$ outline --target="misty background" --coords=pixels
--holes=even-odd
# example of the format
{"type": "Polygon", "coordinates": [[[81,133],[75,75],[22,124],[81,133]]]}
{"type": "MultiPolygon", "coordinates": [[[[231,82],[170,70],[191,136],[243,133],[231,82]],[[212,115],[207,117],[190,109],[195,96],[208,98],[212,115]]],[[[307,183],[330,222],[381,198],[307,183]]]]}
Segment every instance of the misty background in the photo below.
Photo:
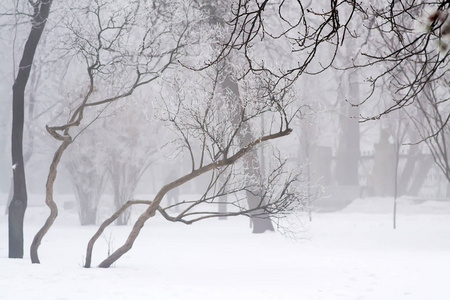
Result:
{"type": "MultiPolygon", "coordinates": [[[[377,120],[368,120],[390,108],[398,90],[389,82],[377,83],[374,88],[370,78],[381,71],[376,64],[365,68],[345,68],[360,54],[362,48],[374,49],[383,42],[379,36],[365,29],[354,27],[355,32],[361,35],[347,41],[336,55],[334,67],[324,69],[312,75],[320,65],[334,55],[334,48],[323,48],[317,54],[318,60],[290,88],[291,101],[299,108],[299,115],[290,123],[294,133],[288,137],[263,144],[257,148],[260,171],[271,170],[278,154],[292,164],[302,168],[302,176],[313,199],[309,204],[312,211],[333,211],[344,207],[356,198],[408,196],[422,202],[427,199],[444,199],[448,197],[448,182],[424,138],[431,133],[417,126],[421,111],[416,107],[395,110],[377,120]]],[[[55,188],[56,194],[74,194],[76,204],[67,202],[66,207],[95,207],[91,212],[79,212],[81,224],[95,223],[97,206],[118,207],[136,195],[154,194],[164,185],[189,172],[191,168],[188,151],[174,144],[175,135],[160,119],[160,111],[154,99],[179,96],[164,90],[164,81],[188,70],[179,65],[177,70],[153,85],[143,86],[125,100],[106,107],[96,108],[87,113],[85,122],[76,133],[75,140],[62,160],[55,188]]],[[[24,143],[24,156],[30,205],[42,205],[32,195],[45,193],[45,184],[52,155],[59,144],[45,131],[45,126],[66,122],[83,94],[83,64],[72,51],[72,47],[81,41],[68,36],[66,31],[83,32],[89,37],[89,30],[69,22],[71,15],[63,10],[56,10],[40,43],[26,92],[24,143]]],[[[0,191],[2,204],[6,204],[11,197],[12,172],[10,154],[11,110],[12,86],[28,28],[20,24],[12,31],[2,30],[0,45],[0,93],[5,100],[0,110],[0,191]]],[[[193,47],[184,53],[187,63],[201,63],[208,58],[215,49],[205,47],[213,42],[203,40],[225,33],[201,31],[192,33],[193,47]]],[[[256,53],[269,59],[273,66],[289,63],[293,56],[287,44],[255,43],[256,53]]],[[[202,193],[209,180],[205,175],[178,187],[177,196],[202,193]]],[[[105,97],[119,89],[125,78],[116,74],[105,79],[94,93],[105,97]]],[[[259,124],[252,124],[251,130],[262,136],[272,124],[273,120],[261,118],[259,124]]],[[[216,20],[206,19],[210,26],[216,26],[218,16],[226,8],[209,6],[208,11],[216,20]]],[[[202,15],[192,9],[192,20],[202,15]]],[[[129,218],[125,216],[119,223],[127,224],[129,218]]],[[[436,88],[430,82],[429,90],[436,88]]],[[[434,90],[446,91],[439,86],[434,90]]]]}

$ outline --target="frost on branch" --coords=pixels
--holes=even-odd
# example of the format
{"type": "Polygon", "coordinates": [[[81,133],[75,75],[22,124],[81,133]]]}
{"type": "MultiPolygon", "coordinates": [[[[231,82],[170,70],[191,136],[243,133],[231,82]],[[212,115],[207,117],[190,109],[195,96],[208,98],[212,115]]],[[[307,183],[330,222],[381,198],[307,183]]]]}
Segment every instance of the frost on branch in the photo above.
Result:
{"type": "Polygon", "coordinates": [[[187,74],[175,72],[166,75],[156,115],[172,130],[176,137],[169,145],[191,163],[190,171],[162,187],[153,199],[146,202],[142,200],[127,202],[120,210],[105,221],[88,244],[85,267],[90,267],[94,243],[104,230],[110,224],[129,206],[135,204],[148,204],[147,208],[136,221],[126,242],[98,266],[108,267],[129,251],[146,221],[158,212],[169,221],[191,224],[209,218],[228,216],[246,216],[251,218],[254,225],[260,220],[271,221],[281,230],[287,229],[281,223],[288,215],[300,213],[306,209],[308,196],[305,179],[300,171],[289,167],[288,161],[282,158],[274,148],[269,167],[264,169],[260,167],[256,151],[261,145],[289,135],[292,131],[289,124],[298,111],[293,105],[289,93],[275,93],[268,81],[253,79],[239,85],[239,92],[230,84],[225,84],[233,75],[219,66],[200,72],[181,70],[187,74]],[[208,176],[209,180],[200,197],[193,199],[183,199],[174,205],[164,207],[161,200],[168,192],[188,182],[195,180],[201,175],[208,176]],[[218,211],[218,205],[226,205],[226,211],[218,211]],[[179,211],[173,215],[171,210],[175,205],[179,211]]]}
{"type": "Polygon", "coordinates": [[[76,71],[77,76],[66,77],[62,78],[61,88],[77,88],[82,94],[66,93],[72,96],[68,99],[73,107],[67,119],[58,125],[47,126],[47,131],[61,143],[53,158],[50,168],[46,189],[46,203],[51,210],[46,222],[35,236],[30,250],[33,263],[39,263],[38,248],[44,236],[49,230],[57,216],[58,209],[53,197],[53,187],[60,159],[78,133],[82,134],[83,129],[87,127],[97,119],[110,103],[127,98],[137,89],[156,80],[168,69],[176,63],[189,39],[188,27],[197,17],[190,3],[184,1],[158,2],[139,1],[135,2],[102,0],[96,1],[70,1],[62,3],[54,10],[62,13],[62,17],[54,29],[60,42],[56,50],[60,51],[61,55],[70,58],[70,69],[76,71]],[[98,107],[97,115],[89,120],[83,120],[92,107],[98,107]]]}

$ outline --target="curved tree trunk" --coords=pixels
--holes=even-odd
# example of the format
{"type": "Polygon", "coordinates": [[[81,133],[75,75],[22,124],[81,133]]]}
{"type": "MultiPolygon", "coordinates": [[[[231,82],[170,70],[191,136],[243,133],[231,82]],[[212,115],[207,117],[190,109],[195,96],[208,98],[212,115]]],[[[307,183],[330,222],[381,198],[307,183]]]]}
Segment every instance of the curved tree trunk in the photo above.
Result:
{"type": "Polygon", "coordinates": [[[57,173],[57,167],[63,153],[70,144],[72,139],[68,139],[62,143],[56,152],[52,161],[46,185],[46,198],[45,203],[50,209],[50,214],[46,221],[44,225],[38,232],[35,236],[31,245],[30,250],[30,255],[32,263],[40,263],[38,255],[38,248],[42,240],[43,236],[47,233],[49,229],[52,225],[58,214],[58,209],[56,204],[53,199],[53,188],[57,173]]]}
{"type": "Polygon", "coordinates": [[[155,200],[147,209],[138,219],[134,225],[132,230],[124,245],[122,246],[114,252],[99,265],[99,267],[104,268],[108,268],[117,260],[123,255],[131,249],[136,239],[145,223],[150,217],[154,216],[162,198],[157,201],[155,200]]]}
{"type": "Polygon", "coordinates": [[[94,235],[90,240],[87,247],[86,254],[86,258],[84,267],[86,268],[90,268],[91,267],[92,255],[93,247],[97,239],[99,238],[106,228],[108,226],[113,222],[126,210],[132,205],[135,204],[146,204],[150,205],[152,201],[138,200],[131,200],[129,201],[128,201],[118,210],[109,218],[103,222],[97,231],[94,235]]]}
{"type": "MultiPolygon", "coordinates": [[[[155,215],[163,198],[167,193],[169,191],[201,175],[214,169],[233,164],[238,160],[253,150],[255,146],[263,142],[288,135],[292,132],[292,129],[286,128],[285,130],[265,136],[253,141],[245,146],[232,156],[209,164],[197,169],[186,175],[162,187],[155,197],[153,201],[149,202],[150,204],[146,211],[138,218],[125,243],[102,262],[99,267],[104,268],[108,268],[117,260],[131,249],[143,226],[148,219],[155,215]]],[[[90,267],[92,254],[92,249],[95,242],[107,226],[111,224],[120,214],[136,201],[130,201],[123,205],[121,209],[114,214],[102,224],[97,232],[91,239],[88,244],[85,267],[90,267]]],[[[237,214],[231,213],[229,215],[235,215],[237,214]]],[[[262,218],[262,220],[271,220],[262,218]]]]}
{"type": "Polygon", "coordinates": [[[14,187],[13,197],[9,206],[8,222],[9,232],[9,258],[23,258],[23,224],[24,216],[27,205],[27,196],[24,165],[23,154],[23,138],[24,116],[24,101],[25,89],[28,81],[35,52],[46,23],[49,13],[52,0],[38,1],[33,4],[34,8],[34,12],[30,34],[25,45],[17,76],[13,86],[13,110],[12,133],[12,159],[14,187]]]}

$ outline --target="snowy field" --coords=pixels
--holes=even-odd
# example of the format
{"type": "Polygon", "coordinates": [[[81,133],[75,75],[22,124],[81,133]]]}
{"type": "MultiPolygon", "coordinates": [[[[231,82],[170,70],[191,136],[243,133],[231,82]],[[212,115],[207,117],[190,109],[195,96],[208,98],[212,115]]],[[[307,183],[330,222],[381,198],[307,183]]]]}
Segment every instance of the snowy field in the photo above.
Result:
{"type": "MultiPolygon", "coordinates": [[[[46,207],[29,207],[26,216],[26,258],[22,260],[7,260],[7,216],[3,214],[5,207],[1,205],[0,258],[0,299],[231,299],[450,299],[450,202],[427,201],[419,204],[404,199],[399,202],[397,231],[392,229],[392,199],[359,199],[343,210],[333,213],[315,213],[311,222],[304,220],[309,229],[296,240],[286,238],[277,233],[251,235],[247,218],[236,218],[225,221],[211,220],[189,225],[168,223],[159,216],[149,220],[133,248],[110,269],[86,269],[82,267],[86,244],[98,226],[79,227],[76,212],[60,209],[60,215],[40,247],[41,265],[31,265],[29,258],[29,246],[34,235],[47,215],[46,207]]],[[[94,251],[93,264],[98,264],[107,254],[109,248],[118,248],[130,227],[114,227],[100,238],[94,251]]]]}

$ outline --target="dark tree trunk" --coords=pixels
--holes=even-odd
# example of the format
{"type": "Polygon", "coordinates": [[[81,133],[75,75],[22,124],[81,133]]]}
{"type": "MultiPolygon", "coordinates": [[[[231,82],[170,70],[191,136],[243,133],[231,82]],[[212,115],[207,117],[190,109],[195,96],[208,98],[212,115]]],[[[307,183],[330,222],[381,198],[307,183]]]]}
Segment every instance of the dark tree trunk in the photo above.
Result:
{"type": "MultiPolygon", "coordinates": [[[[257,210],[251,215],[251,224],[253,229],[252,233],[263,233],[266,231],[275,231],[269,215],[265,214],[261,211],[257,210]]],[[[252,149],[243,159],[246,173],[252,178],[260,178],[260,164],[256,150],[252,149]]],[[[240,97],[238,84],[230,74],[225,74],[222,83],[222,87],[225,92],[224,93],[230,92],[234,95],[236,103],[236,107],[240,107],[239,105],[240,97]]],[[[239,146],[244,147],[254,140],[255,140],[253,134],[247,124],[243,124],[242,129],[238,132],[239,146]]],[[[256,195],[261,195],[263,191],[256,191],[255,189],[254,193],[247,191],[246,193],[249,209],[254,209],[265,204],[266,203],[262,203],[261,197],[256,195]]],[[[237,111],[235,117],[239,118],[241,112],[237,111]]],[[[235,121],[237,124],[241,121],[237,119],[235,121]]]]}
{"type": "Polygon", "coordinates": [[[25,212],[27,205],[27,196],[24,165],[23,154],[23,146],[24,108],[24,98],[25,90],[30,73],[33,59],[49,13],[50,6],[52,2],[51,0],[45,1],[38,1],[34,4],[34,14],[32,22],[32,27],[29,36],[25,45],[17,76],[13,86],[12,137],[12,158],[14,187],[13,188],[13,197],[9,206],[8,222],[9,230],[9,258],[23,258],[23,223],[25,212]]]}

